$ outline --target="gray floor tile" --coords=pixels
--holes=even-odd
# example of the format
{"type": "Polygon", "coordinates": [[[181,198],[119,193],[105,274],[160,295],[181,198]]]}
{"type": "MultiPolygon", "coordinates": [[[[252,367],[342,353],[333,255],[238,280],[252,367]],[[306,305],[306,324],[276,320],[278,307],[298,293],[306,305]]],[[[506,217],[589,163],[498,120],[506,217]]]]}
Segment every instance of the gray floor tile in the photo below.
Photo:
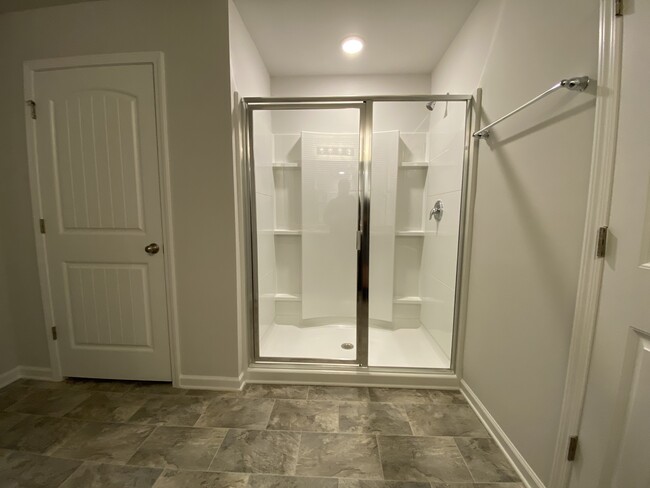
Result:
{"type": "Polygon", "coordinates": [[[437,404],[413,404],[405,407],[414,434],[420,436],[457,436],[480,437],[489,437],[488,433],[469,405],[437,404]]]}
{"type": "MultiPolygon", "coordinates": [[[[364,480],[340,479],[339,481],[338,488],[430,488],[430,484],[428,482],[408,481],[394,481],[372,480],[364,480]]],[[[465,488],[464,486],[458,488],[465,488]]]]}
{"type": "Polygon", "coordinates": [[[163,470],[160,469],[89,463],[84,463],[62,484],[60,488],[148,488],[152,487],[163,470]]]}
{"type": "Polygon", "coordinates": [[[263,429],[267,426],[275,400],[271,399],[237,398],[215,398],[208,405],[203,415],[195,425],[198,426],[213,427],[263,429]]]}
{"type": "Polygon", "coordinates": [[[459,390],[428,390],[431,401],[436,404],[467,404],[467,401],[463,395],[459,390]]]}
{"type": "Polygon", "coordinates": [[[152,426],[104,423],[89,423],[68,438],[64,444],[53,452],[53,456],[99,462],[120,464],[124,463],[130,459],[137,449],[156,427],[152,426]]]}
{"type": "Polygon", "coordinates": [[[184,427],[167,427],[163,426],[157,428],[138,449],[127,463],[131,465],[193,470],[207,470],[214,456],[226,435],[227,430],[223,429],[184,427]]]}
{"type": "Polygon", "coordinates": [[[30,388],[51,389],[70,389],[70,384],[66,381],[48,381],[44,380],[24,379],[20,379],[12,384],[30,388]]]}
{"type": "Polygon", "coordinates": [[[56,416],[62,416],[66,414],[90,396],[88,392],[73,391],[69,389],[34,389],[30,394],[19,400],[6,410],[32,414],[56,416]]]}
{"type": "Polygon", "coordinates": [[[0,436],[6,431],[22,420],[28,417],[28,415],[14,412],[4,412],[0,411],[0,436]]]}
{"type": "Polygon", "coordinates": [[[296,474],[300,476],[311,476],[344,477],[366,479],[382,479],[382,473],[376,437],[369,435],[341,434],[303,433],[302,436],[296,474]]]}
{"type": "Polygon", "coordinates": [[[230,390],[218,390],[196,389],[188,389],[185,396],[196,396],[209,398],[218,397],[242,397],[242,391],[230,390]]]}
{"type": "Polygon", "coordinates": [[[81,423],[66,419],[60,418],[36,416],[27,416],[2,433],[0,437],[0,447],[10,449],[45,454],[50,450],[60,445],[68,438],[83,426],[81,423]]]}
{"type": "Polygon", "coordinates": [[[142,396],[128,395],[123,395],[119,393],[101,392],[92,392],[90,397],[85,400],[68,413],[67,412],[66,417],[97,421],[114,422],[125,422],[145,403],[146,398],[142,396]]]}
{"type": "Polygon", "coordinates": [[[250,384],[245,387],[242,393],[245,398],[264,398],[287,399],[307,399],[307,396],[309,387],[306,385],[278,385],[256,384],[250,384]]]}
{"type": "Polygon", "coordinates": [[[431,403],[431,398],[428,390],[418,389],[388,388],[370,388],[369,391],[370,401],[375,402],[404,403],[408,404],[419,403],[431,403]]]}
{"type": "Polygon", "coordinates": [[[236,473],[216,473],[193,471],[165,471],[158,479],[154,488],[247,488],[248,475],[236,473]]]}
{"type": "Polygon", "coordinates": [[[29,388],[20,386],[18,385],[12,384],[5,387],[0,390],[0,410],[3,410],[9,407],[19,400],[25,397],[31,391],[29,388]]]}
{"type": "Polygon", "coordinates": [[[129,391],[135,393],[153,394],[162,395],[160,394],[169,395],[185,395],[189,390],[173,387],[171,382],[141,381],[134,382],[129,391]]]}
{"type": "Polygon", "coordinates": [[[208,404],[208,399],[196,397],[192,397],[177,395],[152,395],[147,397],[143,404],[128,420],[128,422],[162,425],[193,426],[204,412],[208,404]]]}
{"type": "Polygon", "coordinates": [[[349,401],[368,401],[368,388],[362,387],[321,386],[310,386],[308,393],[308,400],[326,400],[349,401]]]}
{"type": "Polygon", "coordinates": [[[231,428],[226,436],[210,467],[210,471],[218,471],[288,475],[293,475],[295,470],[301,434],[292,432],[264,431],[236,430],[231,428]]]}
{"type": "Polygon", "coordinates": [[[269,475],[251,475],[248,482],[247,488],[338,488],[338,481],[334,478],[320,478],[296,477],[269,475]]]}
{"type": "Polygon", "coordinates": [[[456,438],[455,441],[476,482],[502,482],[519,481],[519,478],[507,459],[498,446],[492,439],[480,438],[456,438]]]}
{"type": "Polygon", "coordinates": [[[525,488],[523,484],[519,483],[431,483],[431,488],[525,488]]]}
{"type": "Polygon", "coordinates": [[[136,382],[132,381],[107,380],[101,379],[69,378],[67,380],[68,385],[73,389],[78,390],[83,390],[118,393],[123,393],[131,390],[136,382]]]}
{"type": "Polygon", "coordinates": [[[351,403],[340,403],[340,414],[339,427],[341,432],[368,433],[374,433],[402,435],[412,435],[411,428],[403,406],[386,403],[371,403],[351,402],[351,403]]]}
{"type": "Polygon", "coordinates": [[[465,482],[473,480],[455,443],[453,438],[435,437],[379,436],[379,442],[384,478],[390,480],[450,482],[465,482]]]}
{"type": "Polygon", "coordinates": [[[198,487],[259,488],[472,488],[523,488],[516,474],[457,390],[438,390],[272,385],[249,385],[244,391],[176,390],[168,383],[130,382],[72,379],[57,383],[22,379],[0,390],[0,487],[6,479],[14,486],[56,486],[65,479],[64,487],[125,486],[166,488],[198,487]],[[36,453],[57,456],[51,459],[36,453]]]}
{"type": "Polygon", "coordinates": [[[338,432],[339,414],[338,403],[329,401],[285,400],[276,400],[275,404],[273,408],[267,428],[273,430],[286,430],[301,431],[324,432],[338,432]]]}
{"type": "Polygon", "coordinates": [[[81,462],[73,460],[52,458],[38,455],[0,449],[0,479],[3,487],[20,488],[48,488],[57,487],[77,469],[81,462]]]}

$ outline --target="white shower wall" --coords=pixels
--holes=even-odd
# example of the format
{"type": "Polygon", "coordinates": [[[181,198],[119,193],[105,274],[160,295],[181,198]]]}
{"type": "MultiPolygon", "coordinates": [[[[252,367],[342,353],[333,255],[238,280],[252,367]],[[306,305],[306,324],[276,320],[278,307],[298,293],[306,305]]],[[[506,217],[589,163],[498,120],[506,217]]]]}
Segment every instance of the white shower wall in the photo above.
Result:
{"type": "Polygon", "coordinates": [[[272,162],[273,152],[273,136],[271,130],[271,114],[266,112],[256,113],[253,137],[253,142],[255,166],[255,187],[257,238],[257,271],[259,306],[259,328],[260,338],[265,335],[274,322],[276,311],[275,303],[276,287],[276,262],[275,237],[274,233],[275,225],[274,209],[275,203],[275,188],[272,162]]]}

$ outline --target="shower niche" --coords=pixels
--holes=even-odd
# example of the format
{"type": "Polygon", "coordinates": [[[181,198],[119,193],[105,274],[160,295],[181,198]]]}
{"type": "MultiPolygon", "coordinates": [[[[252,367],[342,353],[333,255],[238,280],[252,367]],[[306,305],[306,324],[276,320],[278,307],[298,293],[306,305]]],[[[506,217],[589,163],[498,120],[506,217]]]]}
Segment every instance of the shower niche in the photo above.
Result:
{"type": "MultiPolygon", "coordinates": [[[[257,307],[255,336],[257,359],[353,362],[358,354],[358,222],[360,166],[360,115],[354,111],[341,109],[334,111],[304,110],[255,111],[253,118],[252,149],[254,167],[257,307]]],[[[449,103],[437,110],[427,111],[422,102],[375,102],[370,163],[366,168],[369,185],[369,235],[367,321],[367,364],[372,367],[450,369],[452,359],[462,180],[465,157],[465,103],[449,103]],[[439,222],[430,215],[436,201],[444,202],[444,216],[439,222]]]]}

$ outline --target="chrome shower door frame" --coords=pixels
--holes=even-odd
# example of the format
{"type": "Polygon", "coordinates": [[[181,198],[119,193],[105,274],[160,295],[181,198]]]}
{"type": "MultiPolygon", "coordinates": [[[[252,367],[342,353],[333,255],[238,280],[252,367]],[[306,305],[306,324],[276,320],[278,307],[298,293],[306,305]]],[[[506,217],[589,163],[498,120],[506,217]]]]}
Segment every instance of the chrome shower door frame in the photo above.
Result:
{"type": "Polygon", "coordinates": [[[371,139],[367,139],[373,127],[368,131],[368,112],[372,118],[372,107],[362,100],[357,99],[339,100],[249,99],[244,98],[243,102],[244,112],[244,141],[246,165],[246,185],[248,189],[247,214],[249,225],[250,265],[251,271],[248,282],[252,295],[249,299],[253,330],[253,338],[250,350],[254,362],[281,362],[311,364],[367,365],[368,348],[367,341],[367,329],[364,335],[363,328],[368,328],[368,267],[362,265],[364,253],[368,254],[368,243],[363,244],[370,239],[364,230],[369,226],[363,222],[369,219],[369,196],[364,195],[370,186],[365,184],[367,180],[366,173],[369,163],[371,139]],[[263,110],[271,111],[278,110],[327,110],[338,109],[355,109],[359,111],[358,212],[357,229],[361,237],[361,244],[357,250],[357,275],[356,330],[357,344],[354,360],[298,357],[293,358],[261,356],[259,344],[259,301],[257,277],[257,233],[255,187],[255,163],[252,145],[253,137],[253,112],[263,110]]]}
{"type": "Polygon", "coordinates": [[[263,364],[271,367],[312,368],[334,367],[341,371],[358,371],[359,367],[378,372],[424,372],[453,373],[456,367],[459,329],[461,283],[463,271],[463,251],[466,229],[468,179],[470,159],[469,150],[471,135],[472,95],[414,95],[390,96],[334,97],[244,97],[241,103],[241,136],[244,169],[243,173],[244,187],[248,194],[244,199],[244,217],[248,224],[246,228],[245,250],[247,257],[246,288],[247,292],[248,330],[253,336],[248,340],[250,364],[263,364]],[[357,253],[356,358],[351,360],[339,360],[312,358],[262,357],[259,348],[259,303],[257,278],[257,233],[255,187],[255,164],[252,144],[253,138],[253,112],[260,110],[299,110],[336,109],[353,108],[359,110],[360,118],[359,134],[360,142],[358,179],[359,183],[358,224],[360,243],[357,253]],[[461,201],[452,344],[450,368],[430,368],[368,367],[369,311],[370,221],[370,185],[372,154],[373,110],[374,102],[465,102],[466,106],[461,201]]]}

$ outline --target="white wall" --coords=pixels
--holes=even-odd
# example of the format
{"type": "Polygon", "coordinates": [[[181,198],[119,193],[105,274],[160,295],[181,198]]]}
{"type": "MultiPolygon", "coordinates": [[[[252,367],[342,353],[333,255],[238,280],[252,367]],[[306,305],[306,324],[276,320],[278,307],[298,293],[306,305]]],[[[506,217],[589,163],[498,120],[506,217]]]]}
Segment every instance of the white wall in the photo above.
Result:
{"type": "MultiPolygon", "coordinates": [[[[587,94],[560,92],[497,127],[489,140],[480,143],[463,373],[464,378],[544,483],[549,479],[562,399],[578,274],[590,163],[594,110],[594,92],[587,94]]],[[[598,2],[586,0],[538,2],[531,0],[481,0],[432,74],[432,92],[472,93],[478,86],[483,88],[484,123],[496,119],[544,90],[563,77],[585,74],[595,76],[597,64],[598,2]]]]}
{"type": "Polygon", "coordinates": [[[227,2],[208,0],[181,2],[170,0],[110,0],[84,3],[0,15],[0,146],[3,162],[0,166],[0,229],[12,236],[5,241],[6,270],[12,314],[16,330],[18,358],[21,365],[47,367],[49,362],[38,278],[29,194],[22,80],[23,60],[100,53],[164,51],[166,60],[172,198],[182,373],[188,375],[236,377],[238,373],[237,348],[237,308],[235,219],[231,132],[227,2]]]}
{"type": "Polygon", "coordinates": [[[241,97],[255,97],[270,96],[271,90],[270,77],[264,62],[243,21],[237,9],[232,0],[228,0],[230,61],[231,76],[234,83],[233,90],[238,91],[241,97]]]}
{"type": "MultiPolygon", "coordinates": [[[[260,335],[264,334],[273,321],[275,314],[275,301],[273,297],[276,292],[274,226],[272,210],[274,206],[273,171],[269,164],[272,158],[271,122],[269,114],[260,114],[255,118],[254,146],[256,150],[256,162],[266,162],[265,166],[256,171],[256,194],[258,234],[257,239],[259,252],[258,259],[258,273],[260,325],[260,335]]],[[[239,101],[235,96],[236,91],[239,97],[270,96],[270,78],[265,65],[234,3],[228,0],[232,110],[234,148],[240,147],[241,141],[237,128],[241,122],[239,101]]],[[[242,154],[236,151],[234,155],[235,177],[234,183],[237,203],[237,231],[239,307],[239,346],[240,354],[239,369],[241,374],[248,365],[248,329],[249,319],[247,307],[247,278],[250,272],[247,265],[246,228],[248,222],[244,213],[246,195],[241,190],[244,180],[242,154]]]]}

